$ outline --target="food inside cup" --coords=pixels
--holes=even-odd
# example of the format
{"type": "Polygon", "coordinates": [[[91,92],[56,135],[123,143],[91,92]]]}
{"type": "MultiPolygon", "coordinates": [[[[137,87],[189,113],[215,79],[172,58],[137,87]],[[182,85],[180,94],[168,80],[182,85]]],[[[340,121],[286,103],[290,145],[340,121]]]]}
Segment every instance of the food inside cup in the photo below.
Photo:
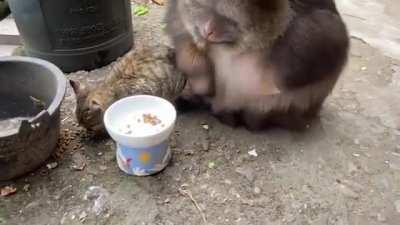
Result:
{"type": "Polygon", "coordinates": [[[139,133],[142,135],[152,135],[152,134],[161,132],[165,126],[162,119],[162,115],[156,113],[140,112],[136,112],[131,115],[125,120],[126,124],[124,124],[119,128],[119,132],[120,132],[126,135],[134,135],[139,133]]]}

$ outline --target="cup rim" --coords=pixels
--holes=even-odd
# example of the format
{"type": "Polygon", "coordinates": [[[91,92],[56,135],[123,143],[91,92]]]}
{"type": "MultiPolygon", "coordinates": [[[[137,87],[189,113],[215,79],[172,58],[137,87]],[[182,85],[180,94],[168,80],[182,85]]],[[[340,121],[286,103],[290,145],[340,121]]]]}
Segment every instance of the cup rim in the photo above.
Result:
{"type": "Polygon", "coordinates": [[[159,135],[171,129],[175,124],[177,116],[177,112],[173,104],[167,100],[163,98],[157,96],[149,95],[133,95],[135,96],[131,96],[123,98],[117,101],[107,108],[107,109],[104,114],[103,119],[104,124],[107,130],[111,131],[112,133],[116,134],[122,138],[151,138],[159,135]],[[110,115],[111,110],[117,107],[126,101],[134,99],[138,99],[141,98],[147,98],[152,99],[165,104],[170,108],[172,112],[170,113],[173,113],[171,122],[167,124],[160,131],[153,134],[147,135],[142,134],[128,135],[120,131],[110,124],[110,115]]]}

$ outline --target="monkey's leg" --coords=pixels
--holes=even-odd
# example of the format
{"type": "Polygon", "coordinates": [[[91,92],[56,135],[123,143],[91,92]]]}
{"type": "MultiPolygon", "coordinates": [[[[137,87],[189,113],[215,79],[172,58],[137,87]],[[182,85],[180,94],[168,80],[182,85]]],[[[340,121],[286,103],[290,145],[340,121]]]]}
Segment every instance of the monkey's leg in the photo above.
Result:
{"type": "Polygon", "coordinates": [[[307,112],[304,113],[304,116],[309,119],[312,120],[319,116],[319,114],[322,108],[323,102],[319,102],[321,103],[318,103],[310,107],[307,112]]]}
{"type": "Polygon", "coordinates": [[[249,111],[242,113],[242,120],[244,125],[248,130],[253,131],[259,131],[263,129],[265,129],[271,125],[269,122],[268,124],[267,115],[265,114],[253,112],[247,112],[249,111]]]}
{"type": "Polygon", "coordinates": [[[214,113],[214,116],[222,123],[232,127],[237,127],[241,125],[240,114],[239,112],[228,112],[222,111],[224,112],[214,113]]]}
{"type": "Polygon", "coordinates": [[[270,110],[267,112],[264,111],[250,110],[245,111],[242,116],[243,122],[247,129],[254,131],[257,131],[275,126],[297,131],[300,131],[306,129],[316,117],[322,105],[322,103],[313,106],[309,108],[305,111],[298,109],[292,106],[285,110],[279,107],[279,102],[277,106],[272,102],[267,101],[263,104],[269,104],[270,110]]]}
{"type": "Polygon", "coordinates": [[[208,110],[210,109],[210,105],[207,100],[203,97],[198,95],[193,94],[191,88],[190,90],[190,86],[187,85],[180,96],[176,99],[175,104],[177,108],[178,111],[182,112],[186,112],[194,110],[208,110]]]}
{"type": "Polygon", "coordinates": [[[302,131],[304,130],[308,127],[310,120],[301,115],[297,114],[282,113],[281,115],[277,114],[276,114],[269,116],[268,121],[269,124],[272,125],[288,129],[295,131],[302,131]]]}

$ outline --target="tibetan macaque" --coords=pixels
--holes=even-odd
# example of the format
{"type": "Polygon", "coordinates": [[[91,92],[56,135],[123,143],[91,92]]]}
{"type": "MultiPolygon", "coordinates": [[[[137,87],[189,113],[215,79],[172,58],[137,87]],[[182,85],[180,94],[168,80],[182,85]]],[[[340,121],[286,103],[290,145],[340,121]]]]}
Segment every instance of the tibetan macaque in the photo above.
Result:
{"type": "Polygon", "coordinates": [[[175,46],[178,68],[187,76],[190,94],[186,94],[185,98],[190,100],[190,96],[199,96],[210,105],[214,114],[224,122],[233,125],[243,124],[250,129],[258,130],[270,125],[284,126],[290,128],[303,128],[320,110],[323,103],[334,87],[347,61],[349,42],[347,30],[337,10],[333,0],[171,0],[167,16],[168,32],[175,46]]]}

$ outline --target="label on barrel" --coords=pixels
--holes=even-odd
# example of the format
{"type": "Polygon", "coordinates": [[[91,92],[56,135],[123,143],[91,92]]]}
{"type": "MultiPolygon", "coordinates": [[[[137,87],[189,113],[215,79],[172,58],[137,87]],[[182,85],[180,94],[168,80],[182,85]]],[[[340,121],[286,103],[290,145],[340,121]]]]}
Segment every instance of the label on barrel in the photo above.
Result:
{"type": "Polygon", "coordinates": [[[49,33],[51,37],[50,39],[55,50],[67,50],[91,47],[110,41],[126,33],[131,25],[129,22],[130,9],[125,0],[73,0],[65,1],[41,0],[41,5],[49,33]]]}

